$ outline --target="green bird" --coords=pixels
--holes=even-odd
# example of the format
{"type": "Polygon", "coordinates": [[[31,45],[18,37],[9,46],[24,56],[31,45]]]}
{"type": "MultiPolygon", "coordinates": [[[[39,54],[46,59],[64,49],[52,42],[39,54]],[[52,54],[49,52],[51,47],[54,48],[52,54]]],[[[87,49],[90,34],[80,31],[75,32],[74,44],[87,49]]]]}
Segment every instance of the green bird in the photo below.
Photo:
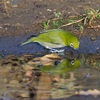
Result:
{"type": "Polygon", "coordinates": [[[50,29],[52,30],[48,30],[43,32],[36,37],[33,37],[26,41],[27,42],[22,43],[22,45],[24,45],[31,42],[37,42],[44,46],[45,47],[49,49],[55,48],[59,48],[67,46],[69,46],[75,49],[78,49],[79,47],[79,42],[78,38],[69,32],[61,29],[50,29]]]}
{"type": "Polygon", "coordinates": [[[40,70],[43,72],[47,73],[51,73],[53,75],[57,75],[57,74],[61,75],[65,75],[67,73],[74,71],[74,70],[79,68],[80,66],[80,60],[75,60],[67,59],[63,59],[60,61],[61,62],[57,64],[59,65],[53,65],[55,66],[50,65],[46,66],[42,65],[44,66],[41,66],[40,70]]]}

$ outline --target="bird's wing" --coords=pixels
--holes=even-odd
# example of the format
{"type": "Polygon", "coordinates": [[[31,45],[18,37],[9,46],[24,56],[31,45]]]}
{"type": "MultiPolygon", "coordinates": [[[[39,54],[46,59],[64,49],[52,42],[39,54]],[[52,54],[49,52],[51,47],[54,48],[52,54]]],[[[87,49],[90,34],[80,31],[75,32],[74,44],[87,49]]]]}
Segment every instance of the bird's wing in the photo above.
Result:
{"type": "Polygon", "coordinates": [[[54,44],[56,44],[61,45],[59,44],[64,45],[63,41],[61,36],[64,35],[60,33],[62,32],[56,30],[55,28],[53,32],[53,30],[50,30],[46,32],[39,35],[38,34],[38,39],[42,41],[47,42],[54,44]]]}
{"type": "Polygon", "coordinates": [[[62,44],[52,43],[41,41],[38,42],[37,40],[38,44],[39,43],[47,48],[52,49],[53,48],[57,48],[64,47],[62,44]]]}

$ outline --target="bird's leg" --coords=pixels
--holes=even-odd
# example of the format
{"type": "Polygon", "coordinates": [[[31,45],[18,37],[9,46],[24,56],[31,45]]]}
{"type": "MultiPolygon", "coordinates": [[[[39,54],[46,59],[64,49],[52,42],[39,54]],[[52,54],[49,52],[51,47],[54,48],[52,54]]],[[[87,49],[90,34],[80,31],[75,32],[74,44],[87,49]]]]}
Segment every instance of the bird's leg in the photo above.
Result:
{"type": "Polygon", "coordinates": [[[64,49],[59,49],[61,50],[56,49],[52,49],[54,48],[50,49],[50,53],[59,53],[57,54],[64,52],[64,49]]]}

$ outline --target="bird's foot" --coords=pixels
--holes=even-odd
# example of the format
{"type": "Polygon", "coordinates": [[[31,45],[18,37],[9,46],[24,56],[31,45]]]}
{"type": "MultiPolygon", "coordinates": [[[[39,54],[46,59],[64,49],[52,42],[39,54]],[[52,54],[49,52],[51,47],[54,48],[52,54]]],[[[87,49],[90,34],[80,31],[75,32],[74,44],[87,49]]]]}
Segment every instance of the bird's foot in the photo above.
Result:
{"type": "Polygon", "coordinates": [[[61,50],[55,49],[50,49],[50,53],[59,53],[57,54],[62,53],[64,53],[64,49],[59,49],[61,50]]]}

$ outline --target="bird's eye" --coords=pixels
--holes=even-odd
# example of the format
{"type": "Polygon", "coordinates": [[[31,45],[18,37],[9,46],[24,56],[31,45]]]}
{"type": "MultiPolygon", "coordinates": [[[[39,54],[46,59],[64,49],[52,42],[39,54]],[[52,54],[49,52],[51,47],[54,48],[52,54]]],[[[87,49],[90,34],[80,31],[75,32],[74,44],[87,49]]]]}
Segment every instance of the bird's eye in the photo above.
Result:
{"type": "Polygon", "coordinates": [[[70,45],[73,49],[74,48],[73,43],[70,43],[70,45]]]}
{"type": "Polygon", "coordinates": [[[74,65],[74,60],[72,60],[71,63],[71,65],[74,65]]]}

